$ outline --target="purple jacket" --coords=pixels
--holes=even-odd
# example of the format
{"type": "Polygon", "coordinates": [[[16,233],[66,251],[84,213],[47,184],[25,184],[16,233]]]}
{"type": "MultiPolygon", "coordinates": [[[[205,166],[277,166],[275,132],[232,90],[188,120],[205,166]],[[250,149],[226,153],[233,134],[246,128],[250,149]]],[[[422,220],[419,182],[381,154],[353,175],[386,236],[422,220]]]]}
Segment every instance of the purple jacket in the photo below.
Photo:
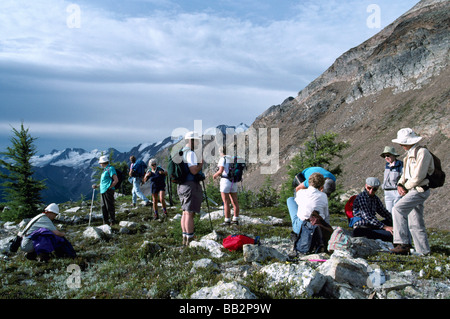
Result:
{"type": "Polygon", "coordinates": [[[64,256],[75,257],[76,255],[75,251],[70,243],[66,238],[57,236],[49,230],[45,228],[39,228],[30,234],[29,238],[33,241],[33,244],[35,251],[38,255],[41,253],[50,253],[54,251],[60,257],[64,256]]]}

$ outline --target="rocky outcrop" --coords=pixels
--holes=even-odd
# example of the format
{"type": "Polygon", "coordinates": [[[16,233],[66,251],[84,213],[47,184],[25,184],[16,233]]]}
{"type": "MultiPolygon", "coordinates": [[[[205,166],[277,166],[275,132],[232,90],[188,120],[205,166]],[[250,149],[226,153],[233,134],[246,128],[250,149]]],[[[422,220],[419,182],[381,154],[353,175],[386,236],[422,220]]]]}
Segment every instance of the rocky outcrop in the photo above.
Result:
{"type": "MultiPolygon", "coordinates": [[[[286,168],[289,161],[300,149],[315,129],[318,134],[333,132],[338,134],[339,139],[348,143],[350,147],[344,151],[342,159],[337,159],[335,165],[340,164],[344,172],[338,179],[345,189],[362,188],[366,177],[371,176],[383,177],[384,161],[379,155],[386,145],[390,145],[398,130],[404,127],[411,127],[424,138],[423,142],[441,159],[444,171],[450,171],[450,154],[447,147],[450,136],[450,91],[448,85],[450,78],[449,62],[450,58],[450,2],[442,0],[423,0],[373,37],[344,53],[320,76],[299,92],[297,96],[287,98],[279,105],[272,106],[255,120],[250,129],[265,128],[279,128],[279,149],[280,169],[272,178],[275,187],[286,181],[286,168]]],[[[450,213],[446,210],[445,187],[433,191],[425,206],[427,226],[450,230],[450,213]]],[[[245,177],[246,187],[257,190],[267,176],[251,165],[245,177]]],[[[395,144],[400,155],[403,151],[395,144]]]]}

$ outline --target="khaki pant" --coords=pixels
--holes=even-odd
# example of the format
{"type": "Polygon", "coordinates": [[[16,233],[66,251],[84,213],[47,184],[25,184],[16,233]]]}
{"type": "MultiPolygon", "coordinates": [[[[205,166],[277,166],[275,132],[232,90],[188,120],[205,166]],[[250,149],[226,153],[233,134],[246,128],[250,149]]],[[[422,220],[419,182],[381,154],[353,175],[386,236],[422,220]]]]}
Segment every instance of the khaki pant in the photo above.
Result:
{"type": "Polygon", "coordinates": [[[409,236],[408,229],[412,236],[416,252],[422,254],[426,254],[430,253],[430,249],[424,220],[424,202],[430,195],[430,190],[423,192],[418,192],[416,189],[411,190],[395,204],[392,210],[394,235],[393,244],[409,244],[409,236]]]}

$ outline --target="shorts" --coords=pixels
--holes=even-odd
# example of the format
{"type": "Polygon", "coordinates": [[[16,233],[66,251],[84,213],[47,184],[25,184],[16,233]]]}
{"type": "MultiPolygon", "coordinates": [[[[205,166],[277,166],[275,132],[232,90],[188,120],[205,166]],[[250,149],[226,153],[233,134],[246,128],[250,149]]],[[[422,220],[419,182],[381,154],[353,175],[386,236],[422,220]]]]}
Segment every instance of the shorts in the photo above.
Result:
{"type": "Polygon", "coordinates": [[[221,178],[220,183],[220,192],[225,193],[237,193],[238,183],[236,182],[231,182],[229,179],[225,178],[221,178]]]}
{"type": "Polygon", "coordinates": [[[177,190],[178,195],[181,202],[181,207],[183,211],[191,212],[196,213],[200,213],[201,204],[203,200],[203,194],[201,185],[198,182],[190,181],[185,182],[185,183],[178,185],[177,190]]]}

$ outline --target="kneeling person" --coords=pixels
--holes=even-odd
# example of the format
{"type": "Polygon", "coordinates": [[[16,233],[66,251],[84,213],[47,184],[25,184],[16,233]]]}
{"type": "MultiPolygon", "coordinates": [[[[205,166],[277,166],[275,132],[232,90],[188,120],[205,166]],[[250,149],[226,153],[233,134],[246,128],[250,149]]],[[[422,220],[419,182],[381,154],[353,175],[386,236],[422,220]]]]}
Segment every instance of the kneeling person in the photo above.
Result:
{"type": "Polygon", "coordinates": [[[59,213],[59,208],[57,204],[53,203],[45,208],[44,212],[35,217],[27,224],[21,245],[21,249],[26,253],[26,258],[32,260],[36,259],[39,256],[41,260],[47,261],[49,258],[53,250],[58,257],[63,257],[67,256],[71,257],[75,257],[76,255],[71,244],[65,237],[65,233],[57,230],[52,221],[54,220],[59,213]]]}

